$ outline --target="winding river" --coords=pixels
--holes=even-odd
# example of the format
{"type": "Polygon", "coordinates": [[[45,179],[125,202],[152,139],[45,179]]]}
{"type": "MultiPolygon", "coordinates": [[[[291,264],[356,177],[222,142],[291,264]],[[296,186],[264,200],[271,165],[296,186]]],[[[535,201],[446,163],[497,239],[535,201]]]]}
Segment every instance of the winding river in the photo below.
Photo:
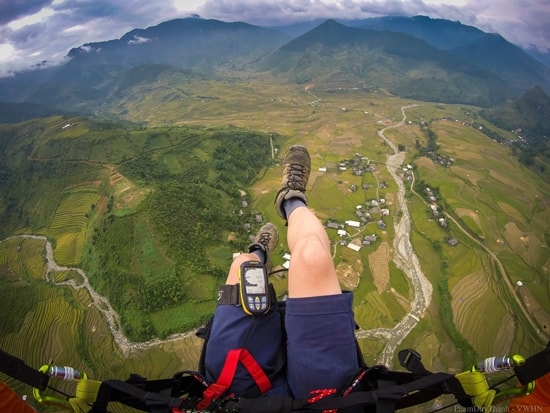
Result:
{"type": "Polygon", "coordinates": [[[410,235],[412,226],[405,195],[405,187],[402,179],[397,172],[401,169],[405,159],[405,152],[399,152],[397,146],[384,135],[386,130],[402,126],[406,120],[406,109],[418,105],[402,106],[401,111],[403,116],[401,121],[378,131],[379,136],[395,152],[387,157],[386,166],[398,187],[397,200],[401,216],[400,220],[395,223],[394,255],[393,260],[397,267],[403,271],[409,279],[414,289],[414,296],[409,313],[393,328],[380,328],[372,330],[361,330],[357,332],[358,338],[375,337],[383,339],[386,343],[378,363],[388,366],[392,366],[396,348],[416,325],[430,304],[432,293],[432,286],[422,271],[419,261],[410,241],[410,235]]]}

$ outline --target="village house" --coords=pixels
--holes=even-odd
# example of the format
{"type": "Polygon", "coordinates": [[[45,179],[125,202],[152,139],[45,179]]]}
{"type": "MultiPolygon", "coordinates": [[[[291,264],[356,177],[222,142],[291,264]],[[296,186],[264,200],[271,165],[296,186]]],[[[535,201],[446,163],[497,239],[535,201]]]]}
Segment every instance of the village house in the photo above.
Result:
{"type": "Polygon", "coordinates": [[[338,229],[340,228],[340,224],[337,223],[337,222],[330,220],[328,220],[325,227],[333,229],[338,229]]]}
{"type": "Polygon", "coordinates": [[[353,243],[350,243],[346,246],[351,249],[358,252],[359,250],[360,252],[361,246],[359,245],[357,245],[353,243]]]}
{"type": "Polygon", "coordinates": [[[338,229],[337,234],[341,237],[349,237],[349,235],[346,231],[342,229],[338,229]]]}
{"type": "Polygon", "coordinates": [[[367,246],[377,241],[377,238],[375,234],[371,234],[373,235],[368,235],[364,236],[363,241],[362,239],[362,244],[367,246]]]}
{"type": "Polygon", "coordinates": [[[359,228],[361,224],[360,222],[351,220],[347,220],[346,222],[345,220],[345,224],[352,227],[359,228]]]}

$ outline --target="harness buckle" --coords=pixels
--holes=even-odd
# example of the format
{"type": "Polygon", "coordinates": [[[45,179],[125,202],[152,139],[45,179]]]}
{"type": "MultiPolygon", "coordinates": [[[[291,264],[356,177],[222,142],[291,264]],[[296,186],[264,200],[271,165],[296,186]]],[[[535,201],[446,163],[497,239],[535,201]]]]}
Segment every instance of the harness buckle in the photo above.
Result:
{"type": "Polygon", "coordinates": [[[398,358],[401,366],[405,368],[409,371],[416,374],[423,375],[430,374],[430,372],[426,369],[421,361],[421,355],[416,351],[412,349],[405,349],[398,352],[398,358]]]}

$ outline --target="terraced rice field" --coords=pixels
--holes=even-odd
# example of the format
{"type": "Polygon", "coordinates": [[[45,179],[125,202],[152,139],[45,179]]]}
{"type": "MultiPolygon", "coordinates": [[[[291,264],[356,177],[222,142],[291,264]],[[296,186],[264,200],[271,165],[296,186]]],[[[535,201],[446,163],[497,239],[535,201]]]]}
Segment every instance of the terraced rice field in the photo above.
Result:
{"type": "Polygon", "coordinates": [[[512,317],[493,293],[483,271],[476,271],[462,278],[452,290],[452,305],[455,324],[457,328],[469,342],[476,343],[476,348],[480,354],[507,354],[512,344],[515,326],[512,317]]]}
{"type": "Polygon", "coordinates": [[[46,235],[57,240],[55,251],[56,259],[60,265],[73,266],[79,263],[82,250],[85,238],[88,221],[88,217],[100,198],[97,187],[89,186],[65,192],[57,208],[50,224],[46,232],[46,235]]]}

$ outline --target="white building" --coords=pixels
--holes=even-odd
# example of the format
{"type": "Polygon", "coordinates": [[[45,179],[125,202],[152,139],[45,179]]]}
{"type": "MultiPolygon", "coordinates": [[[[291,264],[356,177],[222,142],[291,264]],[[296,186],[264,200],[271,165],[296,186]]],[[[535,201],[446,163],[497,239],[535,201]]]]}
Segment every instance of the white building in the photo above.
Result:
{"type": "Polygon", "coordinates": [[[359,228],[361,224],[360,222],[351,220],[347,220],[349,221],[345,221],[346,225],[357,228],[359,228]]]}
{"type": "Polygon", "coordinates": [[[362,247],[353,243],[350,243],[346,246],[351,249],[358,252],[361,248],[362,247]]]}

